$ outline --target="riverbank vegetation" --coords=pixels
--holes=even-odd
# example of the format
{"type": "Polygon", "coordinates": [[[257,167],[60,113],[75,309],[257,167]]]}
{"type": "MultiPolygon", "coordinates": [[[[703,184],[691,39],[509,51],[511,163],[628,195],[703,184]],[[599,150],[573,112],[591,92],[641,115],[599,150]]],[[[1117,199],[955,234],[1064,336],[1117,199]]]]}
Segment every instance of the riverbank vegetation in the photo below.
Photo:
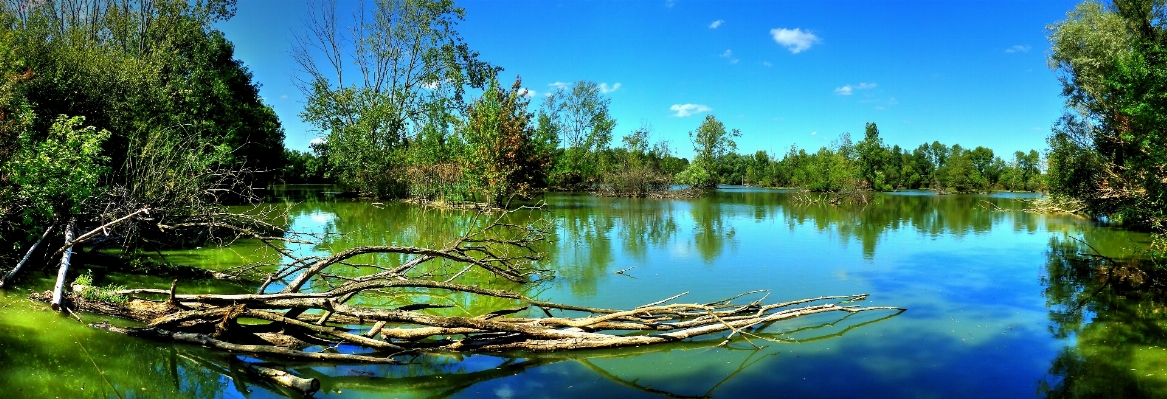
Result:
{"type": "Polygon", "coordinates": [[[728,184],[804,189],[804,201],[867,203],[871,192],[930,188],[942,193],[1048,190],[1058,208],[1157,232],[1151,253],[1161,259],[1166,251],[1167,121],[1167,61],[1164,5],[1151,2],[1082,3],[1065,21],[1050,27],[1051,65],[1060,73],[1069,111],[1055,126],[1047,157],[1035,150],[1004,155],[987,148],[931,142],[912,148],[886,144],[876,123],[867,123],[859,142],[846,133],[813,152],[793,145],[785,154],[740,154],[735,140],[745,134],[709,114],[689,134],[693,160],[676,157],[672,143],[653,140],[653,127],[645,123],[613,144],[617,124],[601,85],[584,80],[565,85],[536,102],[517,75],[513,81],[467,45],[455,29],[465,13],[451,1],[381,1],[357,15],[354,27],[339,26],[335,2],[314,10],[295,46],[294,59],[303,72],[296,78],[308,101],[300,116],[324,135],[307,153],[283,148],[284,130],[229,41],[212,24],[232,17],[234,2],[68,0],[38,3],[0,3],[0,243],[5,263],[18,265],[0,280],[3,287],[25,263],[60,263],[55,293],[38,296],[55,306],[121,315],[150,325],[139,329],[94,325],[112,331],[251,353],[342,362],[393,362],[401,354],[511,350],[544,351],[658,344],[712,334],[751,338],[750,328],[812,313],[903,309],[847,305],[866,296],[822,297],[779,303],[717,301],[694,304],[669,303],[676,297],[630,309],[600,309],[539,301],[509,288],[537,281],[541,245],[549,245],[547,219],[513,220],[514,211],[468,215],[460,237],[428,247],[401,244],[361,247],[326,256],[302,256],[287,251],[284,244],[320,244],[283,228],[277,211],[228,212],[225,204],[257,203],[262,189],[275,182],[335,184],[362,197],[508,206],[534,199],[544,190],[586,191],[609,196],[653,197],[682,185],[705,190],[728,184]],[[257,280],[257,294],[178,294],[175,290],[79,287],[69,295],[70,254],[82,250],[95,256],[120,250],[124,262],[151,251],[239,239],[252,239],[281,254],[285,262],[238,266],[228,278],[257,280]],[[498,306],[471,316],[425,313],[445,306],[425,300],[434,291],[486,297],[498,306]],[[409,298],[395,308],[345,304],[359,296],[378,297],[386,293],[409,298]],[[308,352],[305,346],[340,342],[363,347],[375,354],[308,352]],[[395,261],[363,263],[374,253],[395,261]],[[584,313],[578,317],[554,316],[552,310],[584,313]],[[238,319],[264,320],[273,324],[236,323],[238,319]],[[504,288],[483,288],[483,280],[504,288]]]}
{"type": "Polygon", "coordinates": [[[1167,255],[1167,168],[1167,136],[1164,132],[1167,121],[1167,59],[1167,28],[1162,23],[1167,17],[1167,6],[1161,2],[1120,0],[1109,4],[1090,1],[1084,2],[1068,13],[1067,19],[1047,27],[1052,47],[1049,62],[1062,83],[1067,112],[1056,124],[1049,138],[1049,183],[1051,195],[1079,204],[1082,212],[1095,218],[1107,219],[1133,228],[1150,229],[1158,234],[1150,250],[1157,259],[1167,255]]]}
{"type": "MultiPolygon", "coordinates": [[[[547,189],[580,190],[623,196],[645,196],[669,190],[678,175],[700,188],[715,187],[722,171],[715,166],[735,147],[732,138],[712,115],[692,136],[698,155],[693,164],[674,156],[669,142],[653,142],[648,124],[623,138],[621,148],[611,147],[615,125],[600,85],[578,81],[546,96],[535,112],[519,78],[509,85],[499,80],[501,68],[479,59],[454,30],[464,12],[450,1],[383,1],[358,16],[353,29],[337,26],[336,3],[325,3],[311,15],[294,53],[307,103],[301,117],[328,135],[307,153],[282,149],[283,129],[231,44],[213,25],[234,15],[234,2],[69,0],[43,3],[0,2],[0,144],[0,209],[4,254],[25,253],[0,282],[5,287],[25,264],[59,264],[55,288],[32,296],[65,313],[83,310],[149,323],[143,330],[93,324],[112,331],[264,355],[342,362],[394,363],[399,355],[437,352],[525,350],[546,351],[660,344],[727,332],[725,339],[759,337],[746,329],[811,314],[902,308],[849,306],[867,296],[824,297],[766,305],[760,300],[735,305],[730,299],[702,304],[668,303],[677,297],[622,311],[536,301],[517,290],[552,270],[537,268],[551,231],[537,209],[519,207],[531,220],[511,220],[515,211],[468,213],[459,237],[430,247],[401,244],[358,247],[329,256],[300,256],[286,249],[288,245],[320,245],[324,239],[286,230],[279,209],[230,210],[226,205],[259,203],[261,189],[276,181],[334,182],[361,196],[507,205],[547,189]],[[238,297],[229,305],[213,294],[177,294],[178,280],[166,291],[94,285],[93,265],[117,259],[103,274],[134,270],[149,253],[250,239],[281,255],[279,262],[234,265],[209,277],[259,285],[256,294],[238,297]],[[434,290],[480,296],[510,305],[467,317],[422,313],[447,306],[426,302],[434,290]],[[304,347],[338,340],[380,352],[374,355],[302,351],[304,347]],[[359,304],[389,294],[409,302],[393,309],[359,304]],[[522,312],[533,305],[548,317],[503,317],[522,312]],[[584,313],[579,317],[555,317],[552,310],[584,313]],[[263,328],[241,319],[272,321],[263,328]],[[345,72],[355,64],[355,79],[345,72]]],[[[270,368],[256,372],[308,392],[320,387],[270,368]]]]}
{"type": "Polygon", "coordinates": [[[90,249],[117,248],[127,252],[197,244],[220,235],[230,225],[263,232],[267,227],[223,212],[220,204],[245,202],[256,197],[252,189],[266,187],[283,167],[283,130],[274,112],[258,97],[258,86],[245,66],[234,57],[231,43],[210,25],[233,15],[232,1],[189,3],[180,1],[139,2],[73,0],[56,2],[5,2],[0,5],[0,144],[0,242],[6,255],[30,248],[23,260],[57,257],[84,241],[90,249]],[[76,231],[76,239],[58,240],[71,234],[76,231]],[[41,241],[48,244],[34,251],[41,241]]]}

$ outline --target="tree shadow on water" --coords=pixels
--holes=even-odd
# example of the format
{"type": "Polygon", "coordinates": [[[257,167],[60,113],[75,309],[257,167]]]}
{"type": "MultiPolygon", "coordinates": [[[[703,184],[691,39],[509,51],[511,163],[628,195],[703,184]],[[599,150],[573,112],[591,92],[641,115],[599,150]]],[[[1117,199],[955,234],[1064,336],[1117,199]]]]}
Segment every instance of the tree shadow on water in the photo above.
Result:
{"type": "Polygon", "coordinates": [[[1039,381],[1038,396],[1050,398],[1112,398],[1167,397],[1167,273],[1139,254],[1117,257],[1106,256],[1088,243],[1095,241],[1088,237],[1082,239],[1069,236],[1051,238],[1046,269],[1047,276],[1043,278],[1044,292],[1050,312],[1050,331],[1057,339],[1073,338],[1074,344],[1064,347],[1052,362],[1046,380],[1039,381]]]}

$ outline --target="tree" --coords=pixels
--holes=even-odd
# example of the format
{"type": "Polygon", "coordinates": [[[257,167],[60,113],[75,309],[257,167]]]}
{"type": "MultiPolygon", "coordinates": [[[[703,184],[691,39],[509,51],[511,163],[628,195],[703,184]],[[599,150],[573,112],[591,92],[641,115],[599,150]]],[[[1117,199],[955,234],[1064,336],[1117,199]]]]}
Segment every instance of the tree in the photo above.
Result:
{"type": "Polygon", "coordinates": [[[461,130],[471,154],[463,159],[470,178],[475,181],[477,187],[485,193],[487,202],[494,204],[505,204],[512,196],[525,197],[530,195],[532,188],[545,179],[543,175],[551,162],[551,155],[544,146],[536,143],[536,131],[531,121],[533,114],[527,111],[529,100],[521,86],[521,80],[517,79],[509,90],[501,88],[497,80],[492,81],[479,99],[468,106],[466,124],[461,130]]]}
{"type": "Polygon", "coordinates": [[[746,178],[747,182],[760,186],[766,187],[770,187],[774,186],[774,178],[770,165],[772,161],[765,150],[757,150],[749,161],[746,173],[746,178]]]}
{"type": "MultiPolygon", "coordinates": [[[[113,182],[129,184],[127,176],[134,174],[122,166],[128,158],[142,157],[133,144],[158,131],[190,137],[189,142],[224,143],[232,148],[222,167],[236,169],[277,170],[283,167],[282,141],[285,135],[273,110],[260,100],[257,86],[243,63],[234,58],[233,46],[211,24],[230,18],[234,12],[234,0],[215,0],[190,3],[182,1],[66,0],[34,3],[22,2],[0,5],[1,18],[12,22],[4,26],[14,33],[15,54],[38,78],[29,80],[28,99],[44,117],[36,121],[33,130],[44,136],[57,115],[83,116],[86,123],[111,133],[102,150],[111,160],[113,182]]],[[[254,177],[250,184],[263,185],[271,175],[254,177]]]]}
{"type": "Polygon", "coordinates": [[[1167,16],[1167,3],[1150,0],[1121,0],[1108,6],[1095,2],[1083,2],[1067,15],[1067,19],[1049,26],[1051,49],[1049,64],[1059,74],[1068,111],[1057,123],[1048,139],[1050,145],[1048,181],[1051,194],[1081,201],[1088,213],[1134,226],[1149,227],[1161,233],[1167,228],[1167,134],[1167,96],[1167,30],[1161,23],[1167,16]]]}
{"type": "Polygon", "coordinates": [[[587,81],[577,81],[568,88],[563,86],[545,98],[540,114],[540,126],[545,120],[548,125],[540,130],[557,132],[560,136],[559,142],[563,147],[563,155],[557,159],[552,178],[554,184],[561,187],[576,188],[586,188],[598,181],[602,172],[600,165],[600,153],[609,147],[616,122],[610,115],[608,110],[610,99],[604,97],[598,83],[587,81]]]}
{"type": "Polygon", "coordinates": [[[101,154],[101,145],[109,136],[109,132],[91,127],[81,127],[84,117],[69,118],[62,115],[55,120],[47,138],[37,143],[29,134],[23,135],[21,149],[7,166],[12,172],[12,183],[19,187],[18,199],[28,206],[21,212],[26,219],[46,222],[55,216],[64,217],[81,212],[84,204],[98,189],[100,179],[109,168],[103,165],[109,159],[101,154]]]}
{"type": "Polygon", "coordinates": [[[672,151],[667,141],[660,141],[650,147],[650,141],[653,129],[651,125],[645,122],[639,128],[626,135],[621,139],[623,146],[607,151],[609,166],[603,175],[603,181],[597,192],[603,195],[634,197],[646,197],[652,195],[659,195],[670,188],[673,173],[669,169],[675,161],[671,154],[672,151]]]}
{"type": "MultiPolygon", "coordinates": [[[[233,47],[211,26],[234,15],[234,1],[61,0],[48,2],[0,2],[0,64],[12,63],[21,76],[18,100],[7,101],[20,120],[20,140],[4,140],[9,161],[22,160],[19,173],[15,165],[4,165],[0,178],[7,182],[2,190],[36,203],[40,197],[44,206],[34,206],[66,218],[77,217],[78,227],[99,225],[112,218],[150,208],[152,221],[121,229],[104,229],[111,236],[103,241],[132,251],[140,245],[164,246],[184,241],[181,227],[159,234],[160,226],[190,226],[193,219],[209,220],[225,214],[216,206],[224,201],[250,198],[252,185],[265,183],[242,169],[279,169],[283,160],[283,133],[273,111],[259,100],[257,88],[243,64],[233,58],[233,47]],[[42,162],[25,156],[48,156],[57,162],[42,162]],[[101,143],[99,153],[87,152],[92,143],[101,143]],[[67,174],[59,168],[77,168],[81,175],[67,174]],[[46,195],[59,190],[67,190],[64,196],[46,195]]],[[[48,220],[25,223],[20,230],[41,230],[52,224],[48,220]]],[[[189,235],[206,240],[207,229],[189,235]]],[[[10,210],[6,208],[3,223],[10,224],[10,210]]],[[[14,71],[4,64],[6,79],[14,71]]]]}
{"type": "Polygon", "coordinates": [[[888,150],[879,136],[879,131],[876,123],[870,122],[866,124],[864,139],[855,145],[855,150],[858,156],[858,164],[860,176],[864,183],[871,189],[881,191],[889,191],[894,188],[887,181],[884,171],[885,165],[888,161],[888,150]]]}
{"type": "Polygon", "coordinates": [[[301,117],[327,135],[331,153],[329,158],[340,182],[351,189],[384,197],[401,197],[408,194],[407,182],[403,180],[407,145],[426,125],[453,123],[447,118],[425,118],[435,109],[461,109],[465,87],[482,88],[502,69],[478,59],[478,53],[469,49],[455,29],[465,12],[450,0],[375,0],[370,14],[362,4],[350,30],[338,23],[336,0],[330,0],[309,16],[306,34],[297,37],[293,55],[302,72],[297,83],[308,99],[301,117]],[[356,76],[351,76],[349,66],[357,66],[356,76]]]}
{"type": "Polygon", "coordinates": [[[941,181],[940,188],[958,193],[965,193],[985,191],[988,187],[987,183],[977,166],[977,156],[975,152],[963,149],[960,145],[952,145],[950,154],[942,168],[937,171],[941,181]]]}
{"type": "Polygon", "coordinates": [[[741,136],[740,130],[736,129],[727,132],[723,123],[710,114],[704,120],[698,129],[689,133],[690,140],[692,141],[695,154],[694,159],[689,168],[677,176],[678,181],[696,188],[716,188],[722,174],[721,163],[725,156],[736,151],[736,144],[733,139],[741,136]]]}

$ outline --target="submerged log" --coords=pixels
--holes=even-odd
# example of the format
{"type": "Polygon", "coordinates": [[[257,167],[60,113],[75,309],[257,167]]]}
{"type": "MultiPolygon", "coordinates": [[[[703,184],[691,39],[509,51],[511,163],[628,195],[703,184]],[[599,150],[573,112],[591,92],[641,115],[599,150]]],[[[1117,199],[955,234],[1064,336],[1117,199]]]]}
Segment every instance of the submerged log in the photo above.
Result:
{"type": "Polygon", "coordinates": [[[250,374],[263,378],[276,384],[296,390],[307,396],[317,392],[320,388],[320,383],[318,379],[314,378],[302,378],[281,370],[274,369],[243,362],[242,364],[245,370],[250,374]]]}
{"type": "Polygon", "coordinates": [[[65,246],[63,250],[51,304],[51,308],[55,311],[62,311],[63,292],[65,285],[72,254],[72,244],[76,221],[75,219],[71,219],[68,223],[64,233],[65,246]]]}
{"type": "Polygon", "coordinates": [[[399,362],[390,357],[384,357],[322,352],[310,352],[295,350],[269,345],[253,345],[237,344],[216,339],[204,334],[171,331],[152,327],[138,328],[119,327],[105,322],[88,324],[90,327],[147,339],[193,344],[233,352],[256,354],[264,354],[294,359],[339,362],[368,363],[394,364],[399,362]]]}

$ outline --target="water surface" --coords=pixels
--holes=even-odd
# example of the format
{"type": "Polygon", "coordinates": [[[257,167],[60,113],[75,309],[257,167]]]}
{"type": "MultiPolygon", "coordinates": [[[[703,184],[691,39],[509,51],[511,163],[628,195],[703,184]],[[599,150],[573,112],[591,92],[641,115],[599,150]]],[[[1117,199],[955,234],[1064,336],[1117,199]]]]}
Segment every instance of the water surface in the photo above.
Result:
{"type": "MultiPolygon", "coordinates": [[[[1113,267],[1100,271],[1098,257],[1082,256],[1095,250],[1110,258],[1131,259],[1147,244],[1149,237],[1069,216],[1050,216],[1023,212],[1028,194],[938,196],[928,192],[880,194],[864,208],[798,203],[790,192],[731,187],[691,201],[599,198],[584,194],[548,194],[544,214],[555,221],[556,241],[543,265],[556,270],[555,278],[538,285],[514,287],[540,299],[598,307],[629,308],[687,291],[684,302],[706,302],[757,289],[770,290],[768,302],[826,295],[870,293],[866,304],[905,307],[907,313],[869,312],[847,317],[821,315],[769,327],[759,350],[739,339],[720,349],[720,337],[657,347],[538,355],[420,357],[403,366],[330,366],[296,363],[280,365],[298,374],[322,379],[321,397],[703,397],[787,396],[792,397],[1126,397],[1167,395],[1165,312],[1153,278],[1113,267]],[[624,276],[613,272],[633,267],[624,276]]],[[[0,382],[27,397],[270,397],[290,394],[241,374],[235,357],[190,346],[153,343],[95,331],[25,300],[28,290],[0,292],[0,358],[6,359],[0,382]]],[[[292,188],[279,193],[291,206],[290,228],[321,237],[322,245],[291,245],[287,248],[301,254],[323,254],[361,244],[441,245],[467,227],[467,213],[337,198],[317,189],[292,188]]],[[[247,262],[279,259],[255,243],[239,242],[228,248],[164,252],[168,261],[222,270],[247,262]]],[[[433,293],[431,302],[456,304],[447,314],[476,314],[513,305],[502,300],[433,293]]],[[[99,275],[98,282],[169,287],[165,276],[99,275]]],[[[225,292],[254,290],[253,286],[183,280],[180,287],[225,292]]],[[[47,276],[32,275],[20,285],[43,290],[51,284],[47,276]]],[[[376,298],[365,305],[399,306],[401,298],[376,298]]],[[[402,259],[384,256],[364,260],[392,264],[402,259]]],[[[506,286],[502,281],[482,281],[485,285],[506,286]]]]}

